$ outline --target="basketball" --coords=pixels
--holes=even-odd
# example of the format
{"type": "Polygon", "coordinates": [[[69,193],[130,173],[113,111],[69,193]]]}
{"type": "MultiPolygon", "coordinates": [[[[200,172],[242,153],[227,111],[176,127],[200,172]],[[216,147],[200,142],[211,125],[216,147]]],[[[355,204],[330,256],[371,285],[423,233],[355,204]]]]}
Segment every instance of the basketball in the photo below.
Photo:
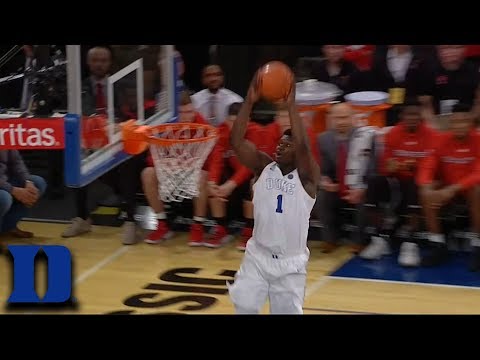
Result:
{"type": "Polygon", "coordinates": [[[279,61],[271,61],[266,64],[259,70],[258,77],[258,91],[260,96],[266,100],[273,102],[275,102],[286,99],[289,95],[293,85],[294,85],[294,75],[287,65],[279,61]]]}

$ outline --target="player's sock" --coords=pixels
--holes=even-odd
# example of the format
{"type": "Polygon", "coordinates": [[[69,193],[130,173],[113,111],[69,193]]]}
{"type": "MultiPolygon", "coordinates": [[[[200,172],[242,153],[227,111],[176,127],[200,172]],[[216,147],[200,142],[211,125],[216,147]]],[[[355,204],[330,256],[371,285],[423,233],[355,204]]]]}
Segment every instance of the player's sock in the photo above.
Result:
{"type": "Polygon", "coordinates": [[[438,234],[430,233],[428,235],[428,240],[432,243],[440,244],[444,244],[446,243],[445,238],[446,237],[442,234],[438,234]]]}
{"type": "Polygon", "coordinates": [[[215,222],[220,226],[224,227],[225,229],[227,226],[227,218],[225,217],[214,217],[215,222]]]}
{"type": "Polygon", "coordinates": [[[193,218],[194,224],[201,225],[203,225],[206,219],[203,217],[194,216],[193,218]]]}
{"type": "Polygon", "coordinates": [[[164,212],[160,212],[156,214],[156,219],[160,221],[162,220],[165,221],[167,220],[167,214],[164,212]]]}
{"type": "Polygon", "coordinates": [[[470,271],[480,271],[480,238],[478,234],[474,233],[470,235],[470,240],[472,248],[470,258],[469,265],[468,267],[470,271]]]}
{"type": "Polygon", "coordinates": [[[169,239],[174,236],[174,232],[170,230],[169,226],[167,222],[167,215],[164,211],[156,214],[157,222],[156,229],[153,231],[146,237],[145,242],[152,244],[157,244],[169,239]]]}

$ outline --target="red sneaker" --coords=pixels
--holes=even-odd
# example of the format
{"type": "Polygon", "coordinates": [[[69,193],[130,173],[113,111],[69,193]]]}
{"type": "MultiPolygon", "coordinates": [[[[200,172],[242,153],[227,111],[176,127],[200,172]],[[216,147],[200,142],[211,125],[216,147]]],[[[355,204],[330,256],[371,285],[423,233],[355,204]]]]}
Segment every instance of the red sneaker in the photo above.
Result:
{"type": "Polygon", "coordinates": [[[201,246],[204,244],[203,238],[204,232],[204,228],[203,224],[199,224],[195,223],[191,225],[190,230],[190,240],[188,244],[190,246],[196,247],[201,246]]]}
{"type": "Polygon", "coordinates": [[[237,249],[241,251],[245,251],[246,250],[246,246],[248,241],[252,236],[253,229],[251,228],[243,228],[241,235],[241,239],[239,244],[237,245],[237,249]]]}
{"type": "Polygon", "coordinates": [[[218,248],[220,247],[229,241],[231,236],[228,234],[227,230],[224,226],[220,225],[216,225],[213,230],[213,232],[210,238],[206,241],[204,245],[207,247],[212,248],[218,248]]]}
{"type": "Polygon", "coordinates": [[[169,239],[174,236],[174,232],[169,229],[167,222],[163,220],[159,220],[157,223],[157,229],[150,233],[144,241],[149,244],[158,244],[164,241],[169,239]]]}

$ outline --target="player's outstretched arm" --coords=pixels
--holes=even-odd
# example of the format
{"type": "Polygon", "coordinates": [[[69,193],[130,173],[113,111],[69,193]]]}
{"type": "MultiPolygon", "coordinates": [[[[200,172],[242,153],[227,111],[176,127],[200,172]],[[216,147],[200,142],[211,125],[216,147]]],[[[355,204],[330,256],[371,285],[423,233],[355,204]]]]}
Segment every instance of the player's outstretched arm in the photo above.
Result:
{"type": "Polygon", "coordinates": [[[250,85],[246,99],[243,103],[231,130],[230,143],[239,160],[242,164],[250,169],[257,175],[259,175],[267,165],[273,161],[267,154],[258,150],[253,143],[245,139],[246,132],[250,116],[253,106],[259,99],[256,89],[257,79],[257,75],[255,75],[250,85]]]}
{"type": "Polygon", "coordinates": [[[304,124],[298,111],[295,102],[295,83],[293,83],[292,89],[287,100],[288,109],[291,127],[296,154],[295,154],[297,170],[301,181],[308,194],[313,198],[316,196],[317,186],[319,182],[320,172],[319,168],[310,149],[309,141],[304,124]]]}

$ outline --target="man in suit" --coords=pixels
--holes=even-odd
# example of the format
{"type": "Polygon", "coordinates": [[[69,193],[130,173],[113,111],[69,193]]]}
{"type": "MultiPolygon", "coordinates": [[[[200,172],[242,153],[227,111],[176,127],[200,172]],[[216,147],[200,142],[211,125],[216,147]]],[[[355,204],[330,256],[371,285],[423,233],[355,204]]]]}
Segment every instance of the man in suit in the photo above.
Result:
{"type": "MultiPolygon", "coordinates": [[[[339,214],[341,209],[355,207],[354,218],[355,224],[361,227],[363,215],[362,209],[367,186],[367,179],[373,174],[375,167],[373,137],[364,137],[362,133],[364,129],[354,127],[354,111],[347,103],[339,103],[332,106],[328,114],[328,119],[331,129],[321,134],[318,138],[318,147],[321,165],[321,181],[317,204],[317,211],[320,211],[319,218],[323,221],[324,241],[322,245],[322,251],[326,253],[333,251],[338,245],[339,235],[339,214]],[[352,159],[355,155],[355,162],[358,164],[356,170],[348,166],[348,159],[352,159]],[[359,147],[359,141],[365,141],[365,144],[359,147]]],[[[362,242],[360,237],[361,231],[357,231],[351,250],[356,253],[362,249],[362,242]]]]}
{"type": "Polygon", "coordinates": [[[389,93],[389,102],[392,106],[387,112],[387,126],[395,126],[399,121],[399,116],[406,99],[418,96],[419,92],[422,73],[425,65],[422,58],[418,53],[417,48],[410,45],[388,45],[386,50],[379,50],[375,55],[369,78],[366,82],[366,89],[378,91],[383,91],[389,93]]]}
{"type": "Polygon", "coordinates": [[[102,46],[97,46],[89,49],[87,56],[87,64],[89,71],[89,77],[82,82],[82,110],[84,115],[101,114],[107,114],[107,79],[112,66],[112,53],[109,48],[102,46]]]}
{"type": "Polygon", "coordinates": [[[323,45],[322,51],[325,58],[322,60],[313,64],[311,71],[312,78],[316,79],[319,81],[334,84],[346,94],[357,91],[359,78],[359,71],[355,64],[349,61],[344,58],[345,50],[345,45],[323,45]]]}
{"type": "Polygon", "coordinates": [[[0,233],[7,234],[12,237],[19,238],[31,238],[35,235],[30,232],[19,229],[17,225],[20,220],[27,215],[28,209],[36,204],[45,191],[47,186],[44,179],[35,175],[31,175],[24,163],[20,153],[16,150],[0,150],[0,233]]]}

